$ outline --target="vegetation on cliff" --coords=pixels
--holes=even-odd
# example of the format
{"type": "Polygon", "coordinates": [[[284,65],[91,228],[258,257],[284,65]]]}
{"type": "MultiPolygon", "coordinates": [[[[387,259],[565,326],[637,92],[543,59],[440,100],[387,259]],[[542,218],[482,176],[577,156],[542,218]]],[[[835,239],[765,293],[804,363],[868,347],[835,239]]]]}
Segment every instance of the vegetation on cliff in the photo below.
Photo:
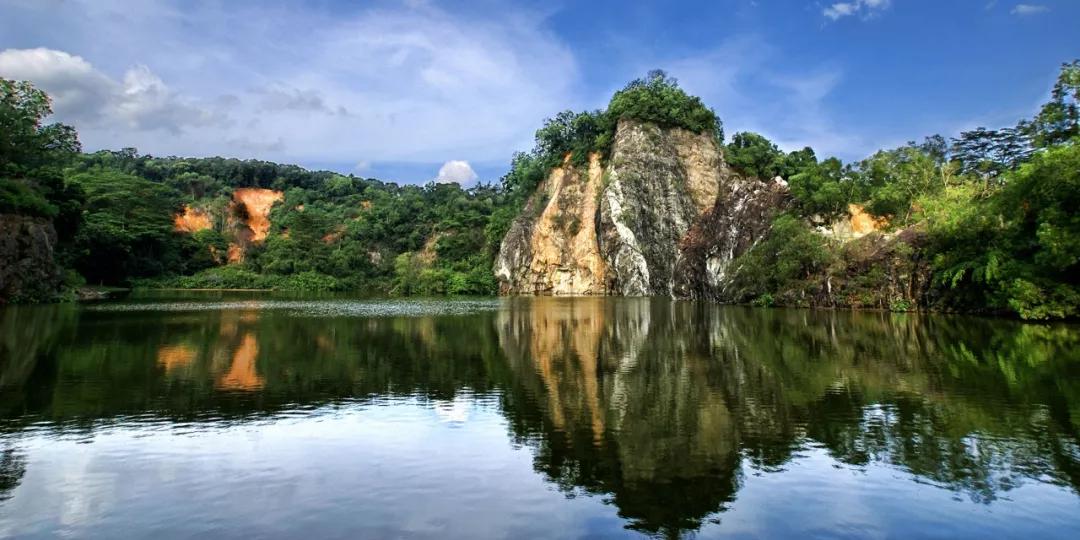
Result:
{"type": "Polygon", "coordinates": [[[652,123],[662,127],[678,127],[697,133],[713,133],[720,142],[723,138],[722,122],[698,97],[688,94],[680,88],[677,81],[661,70],[652,70],[644,78],[636,79],[614,94],[605,110],[577,112],[566,110],[544,121],[544,125],[536,132],[534,149],[527,153],[519,153],[514,156],[510,172],[504,177],[503,183],[521,205],[552,168],[560,165],[568,153],[575,165],[585,165],[590,153],[598,153],[604,158],[610,157],[616,129],[620,120],[635,120],[652,123]]]}
{"type": "MultiPolygon", "coordinates": [[[[0,213],[48,221],[56,230],[55,261],[66,270],[67,282],[124,285],[143,283],[189,287],[271,287],[310,290],[368,289],[401,294],[489,294],[497,291],[492,264],[511,223],[545,177],[569,155],[573,165],[583,166],[591,153],[610,160],[618,123],[630,120],[724,139],[717,115],[661,71],[655,71],[617,91],[605,110],[558,113],[537,131],[534,149],[514,156],[511,169],[498,184],[463,188],[455,183],[408,186],[254,160],[145,156],[132,149],[81,154],[76,132],[69,126],[44,123],[51,111],[48,97],[25,82],[0,81],[0,213]],[[235,199],[239,188],[273,190],[264,229],[256,239],[244,236],[247,208],[235,199]],[[173,221],[184,215],[197,216],[198,226],[180,227],[173,221]]],[[[937,135],[846,164],[835,158],[820,159],[811,148],[786,153],[760,134],[737,132],[723,148],[725,162],[746,177],[786,179],[791,197],[766,237],[732,263],[734,299],[745,302],[1006,312],[1033,319],[1080,316],[1080,113],[1080,62],[1065,64],[1048,101],[1032,118],[1002,129],[975,129],[950,140],[937,135]],[[856,243],[837,236],[831,228],[854,208],[866,212],[885,228],[856,243]]]]}
{"type": "MultiPolygon", "coordinates": [[[[1020,121],[1017,126],[994,130],[981,128],[963,133],[949,142],[939,135],[892,150],[882,150],[864,160],[845,166],[835,159],[811,160],[787,171],[794,200],[789,213],[777,218],[768,238],[736,261],[737,300],[804,305],[862,305],[906,310],[917,305],[951,310],[1009,312],[1031,320],[1080,316],[1080,112],[1080,60],[1064,65],[1049,100],[1033,119],[1020,121]],[[873,265],[853,271],[852,261],[861,258],[837,240],[813,231],[842,214],[849,204],[859,204],[888,223],[889,240],[877,242],[873,265]],[[918,298],[879,294],[923,270],[931,282],[918,298]],[[888,271],[889,261],[906,260],[888,271]]],[[[760,136],[737,134],[727,148],[729,163],[750,173],[777,172],[793,159],[760,136]]]]}
{"type": "Polygon", "coordinates": [[[174,255],[179,259],[164,267],[137,266],[113,274],[114,279],[144,278],[143,284],[204,288],[279,288],[305,290],[374,290],[404,294],[492,294],[496,290],[490,268],[499,240],[484,234],[495,211],[504,206],[505,195],[501,187],[482,185],[466,189],[456,184],[400,185],[374,180],[253,160],[157,158],[126,152],[100,152],[82,157],[71,178],[80,182],[117,173],[154,185],[168,194],[152,211],[161,217],[156,255],[144,257],[136,250],[127,250],[128,255],[147,263],[174,255]],[[224,268],[225,254],[248,218],[245,207],[231,203],[237,188],[259,187],[281,193],[281,200],[270,207],[265,238],[245,243],[242,255],[224,268]],[[210,218],[211,228],[190,234],[173,230],[173,215],[185,207],[203,209],[210,218]]]}

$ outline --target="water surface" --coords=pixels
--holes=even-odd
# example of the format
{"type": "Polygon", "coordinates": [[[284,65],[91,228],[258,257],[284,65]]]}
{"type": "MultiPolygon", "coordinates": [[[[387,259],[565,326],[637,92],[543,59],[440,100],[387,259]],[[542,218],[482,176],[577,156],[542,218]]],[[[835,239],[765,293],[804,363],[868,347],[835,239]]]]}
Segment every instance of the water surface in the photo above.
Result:
{"type": "Polygon", "coordinates": [[[370,300],[287,298],[257,293],[152,296],[77,306],[31,306],[0,309],[0,537],[220,538],[549,538],[663,536],[734,537],[1075,538],[1080,526],[1080,330],[1071,325],[1040,325],[976,318],[739,308],[659,299],[558,299],[370,300]]]}

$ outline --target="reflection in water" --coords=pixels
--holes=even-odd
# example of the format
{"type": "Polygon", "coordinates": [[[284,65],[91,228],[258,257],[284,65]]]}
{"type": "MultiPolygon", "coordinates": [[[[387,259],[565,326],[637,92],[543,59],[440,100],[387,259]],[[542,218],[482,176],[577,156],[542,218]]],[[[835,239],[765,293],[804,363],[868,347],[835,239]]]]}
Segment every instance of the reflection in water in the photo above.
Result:
{"type": "Polygon", "coordinates": [[[507,413],[520,418],[519,430],[536,440],[537,466],[563,489],[581,488],[597,494],[610,494],[631,527],[650,532],[696,529],[704,517],[723,508],[738,488],[738,433],[721,388],[716,384],[719,368],[702,356],[694,341],[709,339],[673,318],[668,301],[636,299],[615,303],[598,297],[567,300],[522,301],[522,305],[502,312],[499,323],[503,347],[514,370],[515,385],[523,386],[527,395],[547,395],[543,411],[519,411],[517,406],[529,401],[510,402],[507,413]]]}
{"type": "MultiPolygon", "coordinates": [[[[229,309],[153,310],[145,305],[88,311],[68,306],[0,310],[0,502],[0,515],[28,489],[26,457],[41,454],[20,442],[29,437],[62,438],[72,434],[139,432],[142,423],[209,430],[257,419],[279,422],[298,414],[327,415],[329,411],[422,402],[433,412],[426,420],[410,415],[379,437],[400,446],[384,467],[402,467],[416,440],[404,436],[432,422],[462,430],[492,409],[502,417],[514,442],[528,449],[534,469],[568,496],[598,496],[616,508],[624,527],[671,537],[687,531],[721,531],[740,510],[739,499],[760,478],[788,478],[824,454],[834,465],[816,469],[807,482],[871,476],[881,468],[901,473],[886,476],[879,491],[902,496],[877,503],[879,512],[908,518],[894,534],[917,526],[911,489],[928,485],[966,501],[968,513],[953,516],[954,533],[969,535],[983,525],[974,510],[991,504],[1000,513],[1012,509],[1011,494],[1025,486],[1046,486],[1055,508],[1080,502],[1080,332],[1068,325],[1031,325],[985,319],[736,308],[658,299],[508,299],[498,311],[438,308],[430,317],[414,304],[395,312],[392,304],[380,304],[378,317],[362,306],[322,306],[316,315],[230,303],[229,309]]],[[[423,492],[423,478],[456,478],[483,461],[442,465],[433,448],[425,476],[381,484],[378,476],[362,475],[383,498],[366,504],[389,515],[396,497],[423,492]]],[[[1056,535],[1080,524],[1075,514],[1039,530],[1056,535]]],[[[516,523],[518,533],[536,535],[546,523],[516,523]]],[[[791,492],[790,513],[813,502],[791,492]]],[[[516,516],[522,510],[507,500],[499,510],[516,516]]],[[[767,520],[757,520],[751,531],[768,533],[767,520]]],[[[370,438],[348,441],[353,449],[373,444],[370,438]]],[[[319,515],[320,499],[310,499],[312,515],[319,515]]],[[[211,431],[195,432],[213,444],[211,431]]]]}
{"type": "Polygon", "coordinates": [[[10,498],[12,491],[20,484],[22,477],[25,473],[25,459],[11,447],[0,450],[0,503],[10,498]]]}

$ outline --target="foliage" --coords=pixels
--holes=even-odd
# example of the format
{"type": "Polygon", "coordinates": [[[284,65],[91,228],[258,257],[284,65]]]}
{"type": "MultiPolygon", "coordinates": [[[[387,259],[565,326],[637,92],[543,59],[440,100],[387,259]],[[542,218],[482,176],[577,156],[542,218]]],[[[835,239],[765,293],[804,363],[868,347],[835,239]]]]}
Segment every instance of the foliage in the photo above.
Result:
{"type": "Polygon", "coordinates": [[[585,164],[590,153],[602,150],[610,143],[610,135],[605,128],[605,114],[599,111],[575,113],[568,109],[545,121],[542,127],[535,134],[536,147],[534,153],[539,156],[543,156],[544,169],[549,169],[559,164],[565,155],[569,155],[575,163],[580,165],[585,164]]]}
{"type": "Polygon", "coordinates": [[[80,187],[86,194],[82,225],[73,243],[71,264],[91,283],[111,284],[124,283],[128,278],[160,275],[172,269],[183,269],[186,262],[182,248],[182,237],[173,231],[172,216],[180,207],[174,191],[163,185],[113,170],[94,169],[70,176],[69,182],[80,187]]]}
{"type": "Polygon", "coordinates": [[[680,127],[696,133],[714,132],[719,140],[723,139],[722,126],[715,113],[703,104],[699,97],[689,95],[679,87],[677,80],[669,76],[663,70],[652,70],[643,78],[634,80],[621,90],[615,93],[609,103],[606,113],[610,123],[614,124],[623,119],[630,119],[654,123],[662,127],[680,127]]]}
{"type": "Polygon", "coordinates": [[[892,150],[879,151],[859,164],[857,169],[858,181],[867,197],[866,206],[871,213],[881,216],[892,216],[896,224],[905,225],[909,223],[912,213],[912,205],[919,196],[940,192],[952,182],[955,176],[955,165],[944,161],[943,157],[927,150],[927,146],[920,146],[910,143],[905,146],[892,150]]]}
{"type": "Polygon", "coordinates": [[[1030,158],[1032,151],[1031,141],[1024,129],[1018,128],[1005,128],[991,131],[981,127],[971,131],[962,132],[959,138],[953,139],[952,149],[952,158],[958,163],[960,173],[976,174],[985,179],[992,179],[1006,171],[1015,169],[1019,164],[1030,158]]]}
{"type": "Polygon", "coordinates": [[[1075,210],[1080,207],[1080,145],[1074,143],[1057,146],[1036,154],[1016,171],[1008,174],[1003,188],[986,199],[955,197],[927,212],[934,241],[934,261],[937,281],[950,292],[948,299],[954,306],[969,309],[983,307],[1010,311],[1029,319],[1063,318],[1080,315],[1080,217],[1075,210]]]}
{"type": "Polygon", "coordinates": [[[835,256],[826,239],[812,230],[803,220],[792,214],[780,214],[774,220],[767,237],[731,263],[735,270],[732,282],[738,302],[752,301],[761,305],[771,305],[778,291],[803,289],[802,284],[827,268],[835,256]]]}
{"type": "Polygon", "coordinates": [[[1051,92],[1051,100],[1043,106],[1031,123],[1023,126],[1030,135],[1036,147],[1043,148],[1066,143],[1080,134],[1080,60],[1073,60],[1072,62],[1063,64],[1057,80],[1051,92]]]}
{"type": "Polygon", "coordinates": [[[734,135],[731,142],[725,148],[725,158],[728,164],[746,175],[762,179],[771,179],[780,174],[784,161],[784,153],[772,142],[761,135],[751,132],[741,132],[734,135]]]}
{"type": "Polygon", "coordinates": [[[502,178],[502,183],[512,196],[515,209],[519,210],[552,168],[561,164],[567,155],[576,166],[584,165],[593,152],[604,158],[609,158],[619,120],[634,120],[653,123],[663,127],[678,127],[697,133],[713,133],[719,142],[723,139],[722,124],[714,112],[703,104],[700,98],[690,95],[680,88],[677,81],[661,70],[652,70],[644,77],[630,82],[613,96],[605,110],[579,112],[563,111],[545,121],[543,126],[536,132],[534,148],[528,153],[515,154],[509,172],[502,178]]]}
{"type": "Polygon", "coordinates": [[[789,189],[795,201],[795,206],[799,214],[807,217],[818,216],[830,221],[838,218],[846,212],[848,203],[854,200],[857,187],[846,175],[841,161],[836,158],[830,158],[822,162],[805,166],[797,173],[791,176],[789,182],[789,189]]]}
{"type": "Polygon", "coordinates": [[[25,81],[16,81],[0,78],[0,213],[13,213],[60,219],[59,233],[64,241],[73,233],[72,227],[77,220],[80,193],[65,186],[60,170],[80,149],[76,131],[70,126],[57,123],[44,125],[44,119],[52,113],[51,102],[47,94],[25,81]]]}

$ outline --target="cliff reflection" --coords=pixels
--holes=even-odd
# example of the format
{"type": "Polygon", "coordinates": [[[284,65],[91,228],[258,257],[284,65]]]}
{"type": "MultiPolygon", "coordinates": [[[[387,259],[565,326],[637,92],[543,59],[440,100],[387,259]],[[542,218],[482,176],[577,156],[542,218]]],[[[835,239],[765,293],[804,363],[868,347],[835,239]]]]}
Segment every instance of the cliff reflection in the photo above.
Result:
{"type": "Polygon", "coordinates": [[[57,307],[0,310],[0,499],[17,486],[27,467],[16,436],[24,430],[89,433],[102,424],[148,421],[194,425],[241,421],[325,405],[386,404],[399,397],[430,404],[443,422],[467,422],[475,397],[496,397],[513,439],[531,450],[535,469],[568,494],[593,493],[611,502],[632,529],[672,536],[722,518],[750,474],[780,474],[809,451],[829,454],[840,468],[891,467],[912,480],[932,484],[979,503],[991,502],[1024,483],[1047,483],[1080,492],[1080,331],[1069,325],[1030,325],[983,319],[735,308],[659,299],[509,299],[501,310],[449,316],[311,316],[254,306],[204,311],[86,311],[57,307]]]}
{"type": "Polygon", "coordinates": [[[499,325],[501,342],[514,373],[514,383],[522,396],[544,396],[532,403],[527,398],[511,400],[506,410],[519,434],[536,447],[536,467],[569,492],[578,487],[592,493],[609,494],[630,527],[650,532],[696,529],[702,519],[732,500],[739,484],[738,432],[718,381],[718,367],[699,355],[708,336],[677,330],[667,301],[636,299],[615,302],[600,298],[522,300],[501,314],[499,325]],[[538,411],[521,409],[534,403],[541,406],[538,411]]]}
{"type": "Polygon", "coordinates": [[[695,528],[734,499],[745,471],[781,471],[805,449],[822,448],[842,464],[857,469],[873,463],[896,467],[919,479],[985,503],[1028,480],[1080,488],[1080,393],[1076,330],[1066,326],[1033,326],[1001,321],[803,311],[755,310],[651,299],[523,299],[499,316],[500,339],[517,386],[506,408],[520,439],[535,448],[537,468],[565,489],[608,494],[634,529],[670,535],[695,528]]]}

